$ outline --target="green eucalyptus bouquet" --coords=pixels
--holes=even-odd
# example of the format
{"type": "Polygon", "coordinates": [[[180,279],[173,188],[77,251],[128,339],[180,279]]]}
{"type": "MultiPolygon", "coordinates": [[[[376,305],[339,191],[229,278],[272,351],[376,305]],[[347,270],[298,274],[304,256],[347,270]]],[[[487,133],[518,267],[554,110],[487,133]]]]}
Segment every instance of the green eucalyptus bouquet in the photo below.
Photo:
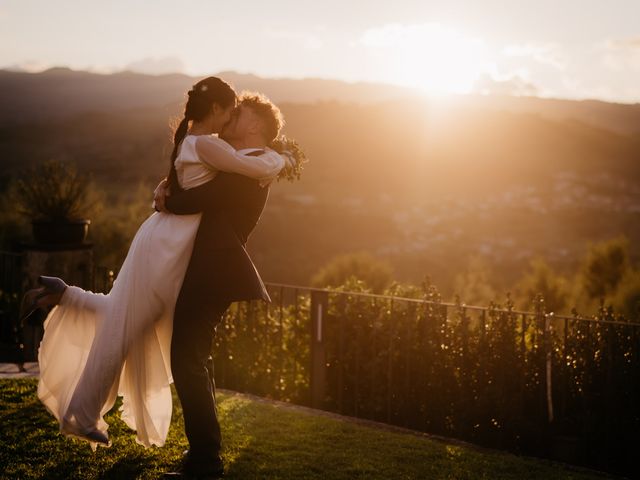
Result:
{"type": "Polygon", "coordinates": [[[295,140],[282,135],[281,135],[272,142],[270,146],[271,148],[279,153],[285,158],[286,162],[285,166],[281,171],[277,178],[278,180],[285,179],[292,182],[300,179],[304,164],[308,162],[308,160],[304,152],[300,146],[295,140]]]}

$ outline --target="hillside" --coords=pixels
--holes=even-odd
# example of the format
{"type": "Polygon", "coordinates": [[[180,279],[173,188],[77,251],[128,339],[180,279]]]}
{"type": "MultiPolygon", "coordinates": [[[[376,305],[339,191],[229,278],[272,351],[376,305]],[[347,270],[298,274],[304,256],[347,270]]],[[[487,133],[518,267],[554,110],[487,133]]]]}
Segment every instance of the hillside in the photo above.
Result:
{"type": "MultiPolygon", "coordinates": [[[[126,71],[108,75],[76,71],[65,68],[54,68],[37,74],[0,70],[0,125],[10,125],[65,118],[75,114],[98,111],[110,112],[134,108],[173,105],[182,101],[184,93],[199,79],[181,74],[174,74],[155,76],[136,73],[126,71]]],[[[403,88],[367,83],[351,84],[334,80],[312,79],[297,80],[291,79],[271,79],[233,72],[220,72],[220,76],[233,85],[236,90],[255,90],[265,93],[276,102],[292,102],[313,103],[318,101],[333,100],[357,103],[372,102],[407,96],[413,93],[403,88]]]]}
{"type": "MultiPolygon", "coordinates": [[[[636,106],[557,101],[575,116],[565,119],[551,100],[480,98],[436,103],[419,97],[362,103],[327,101],[312,103],[280,103],[288,124],[284,131],[302,144],[311,160],[298,184],[278,183],[272,189],[270,201],[249,246],[267,281],[307,284],[314,272],[336,254],[366,250],[391,263],[397,280],[417,282],[427,273],[449,294],[455,278],[474,256],[482,256],[490,267],[498,287],[509,290],[534,256],[542,256],[561,272],[573,272],[589,243],[625,234],[631,241],[632,260],[640,260],[640,134],[609,130],[595,124],[623,124],[635,114],[636,106]],[[503,108],[506,102],[518,107],[503,108]],[[596,121],[582,121],[591,115],[596,121]]],[[[184,90],[178,83],[192,80],[181,76],[152,77],[130,74],[99,76],[105,83],[121,81],[121,98],[107,103],[112,107],[81,113],[68,110],[63,118],[0,124],[1,187],[7,187],[25,166],[51,158],[74,161],[82,170],[93,174],[96,186],[107,193],[108,205],[136,198],[144,208],[128,215],[134,227],[147,215],[152,188],[166,172],[170,143],[169,119],[180,113],[180,103],[168,97],[184,90]],[[171,89],[163,83],[162,95],[146,99],[157,104],[121,109],[131,92],[143,90],[144,81],[176,82],[171,89]],[[142,181],[147,185],[141,195],[136,186],[142,181]]],[[[97,250],[117,252],[107,260],[111,268],[120,264],[133,231],[120,228],[120,241],[93,236],[97,250]]],[[[71,88],[63,81],[55,91],[37,90],[49,106],[65,103],[56,95],[71,88]]],[[[110,218],[95,218],[91,228],[96,236],[110,218]]],[[[50,72],[39,75],[68,75],[86,80],[87,74],[66,71],[50,72]]],[[[67,103],[79,108],[94,95],[85,94],[67,103]]],[[[6,101],[7,93],[0,88],[0,102],[6,101]]]]}
{"type": "MultiPolygon", "coordinates": [[[[98,111],[114,111],[132,108],[172,105],[181,101],[183,95],[198,78],[180,74],[148,75],[126,71],[108,75],[71,70],[67,68],[53,68],[40,73],[0,70],[0,126],[63,118],[79,113],[98,111]]],[[[232,84],[239,91],[246,89],[264,92],[276,102],[299,103],[312,103],[330,101],[361,104],[420,97],[419,91],[389,85],[359,82],[351,83],[335,80],[311,78],[302,79],[268,78],[234,72],[220,72],[216,74],[232,84]]],[[[640,132],[640,105],[613,104],[594,100],[578,101],[528,97],[462,95],[452,97],[452,101],[481,108],[537,114],[555,120],[573,119],[602,128],[626,134],[640,132]]]]}

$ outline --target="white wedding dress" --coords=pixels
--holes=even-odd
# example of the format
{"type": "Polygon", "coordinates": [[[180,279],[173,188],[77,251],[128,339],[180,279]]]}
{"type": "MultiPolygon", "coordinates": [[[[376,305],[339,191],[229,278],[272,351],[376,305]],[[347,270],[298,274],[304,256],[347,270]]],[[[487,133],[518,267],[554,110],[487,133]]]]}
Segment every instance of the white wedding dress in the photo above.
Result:
{"type": "MultiPolygon", "coordinates": [[[[44,335],[39,351],[40,377],[38,387],[38,397],[59,422],[61,433],[81,437],[94,429],[106,433],[108,426],[103,417],[113,406],[118,395],[123,397],[121,416],[125,423],[136,432],[136,441],[144,446],[164,445],[172,415],[170,352],[174,306],[187,268],[201,214],[181,216],[155,212],[143,223],[137,232],[111,291],[107,295],[93,293],[73,286],[67,288],[59,304],[49,314],[44,324],[44,335]]],[[[275,177],[284,164],[282,157],[270,149],[258,157],[244,155],[216,137],[188,135],[183,141],[175,164],[181,186],[187,190],[211,180],[219,170],[231,171],[267,181],[275,177]],[[221,156],[201,160],[196,151],[196,143],[201,141],[222,152],[221,156]]],[[[94,451],[97,444],[90,442],[94,451]]]]}

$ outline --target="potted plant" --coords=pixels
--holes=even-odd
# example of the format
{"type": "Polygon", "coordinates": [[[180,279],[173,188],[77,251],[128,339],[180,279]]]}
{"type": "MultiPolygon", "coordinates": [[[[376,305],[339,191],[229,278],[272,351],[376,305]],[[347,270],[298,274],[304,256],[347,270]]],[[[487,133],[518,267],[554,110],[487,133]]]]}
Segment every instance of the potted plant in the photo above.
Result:
{"type": "Polygon", "coordinates": [[[90,184],[88,178],[79,174],[73,166],[57,161],[48,161],[38,166],[28,169],[25,176],[17,182],[15,191],[18,210],[23,214],[31,218],[34,239],[38,244],[53,245],[65,245],[82,244],[86,238],[90,221],[86,217],[93,206],[95,202],[90,199],[90,184]]]}

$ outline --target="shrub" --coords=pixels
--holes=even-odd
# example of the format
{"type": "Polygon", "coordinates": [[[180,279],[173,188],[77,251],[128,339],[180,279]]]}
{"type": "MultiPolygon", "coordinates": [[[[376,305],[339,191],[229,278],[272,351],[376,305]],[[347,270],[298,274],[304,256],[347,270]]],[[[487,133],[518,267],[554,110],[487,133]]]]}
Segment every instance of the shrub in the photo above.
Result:
{"type": "Polygon", "coordinates": [[[51,160],[46,162],[41,165],[27,169],[22,179],[17,181],[14,188],[13,195],[16,201],[19,213],[38,221],[67,221],[83,219],[89,214],[97,201],[91,194],[91,185],[88,177],[79,174],[73,165],[51,160]]]}

